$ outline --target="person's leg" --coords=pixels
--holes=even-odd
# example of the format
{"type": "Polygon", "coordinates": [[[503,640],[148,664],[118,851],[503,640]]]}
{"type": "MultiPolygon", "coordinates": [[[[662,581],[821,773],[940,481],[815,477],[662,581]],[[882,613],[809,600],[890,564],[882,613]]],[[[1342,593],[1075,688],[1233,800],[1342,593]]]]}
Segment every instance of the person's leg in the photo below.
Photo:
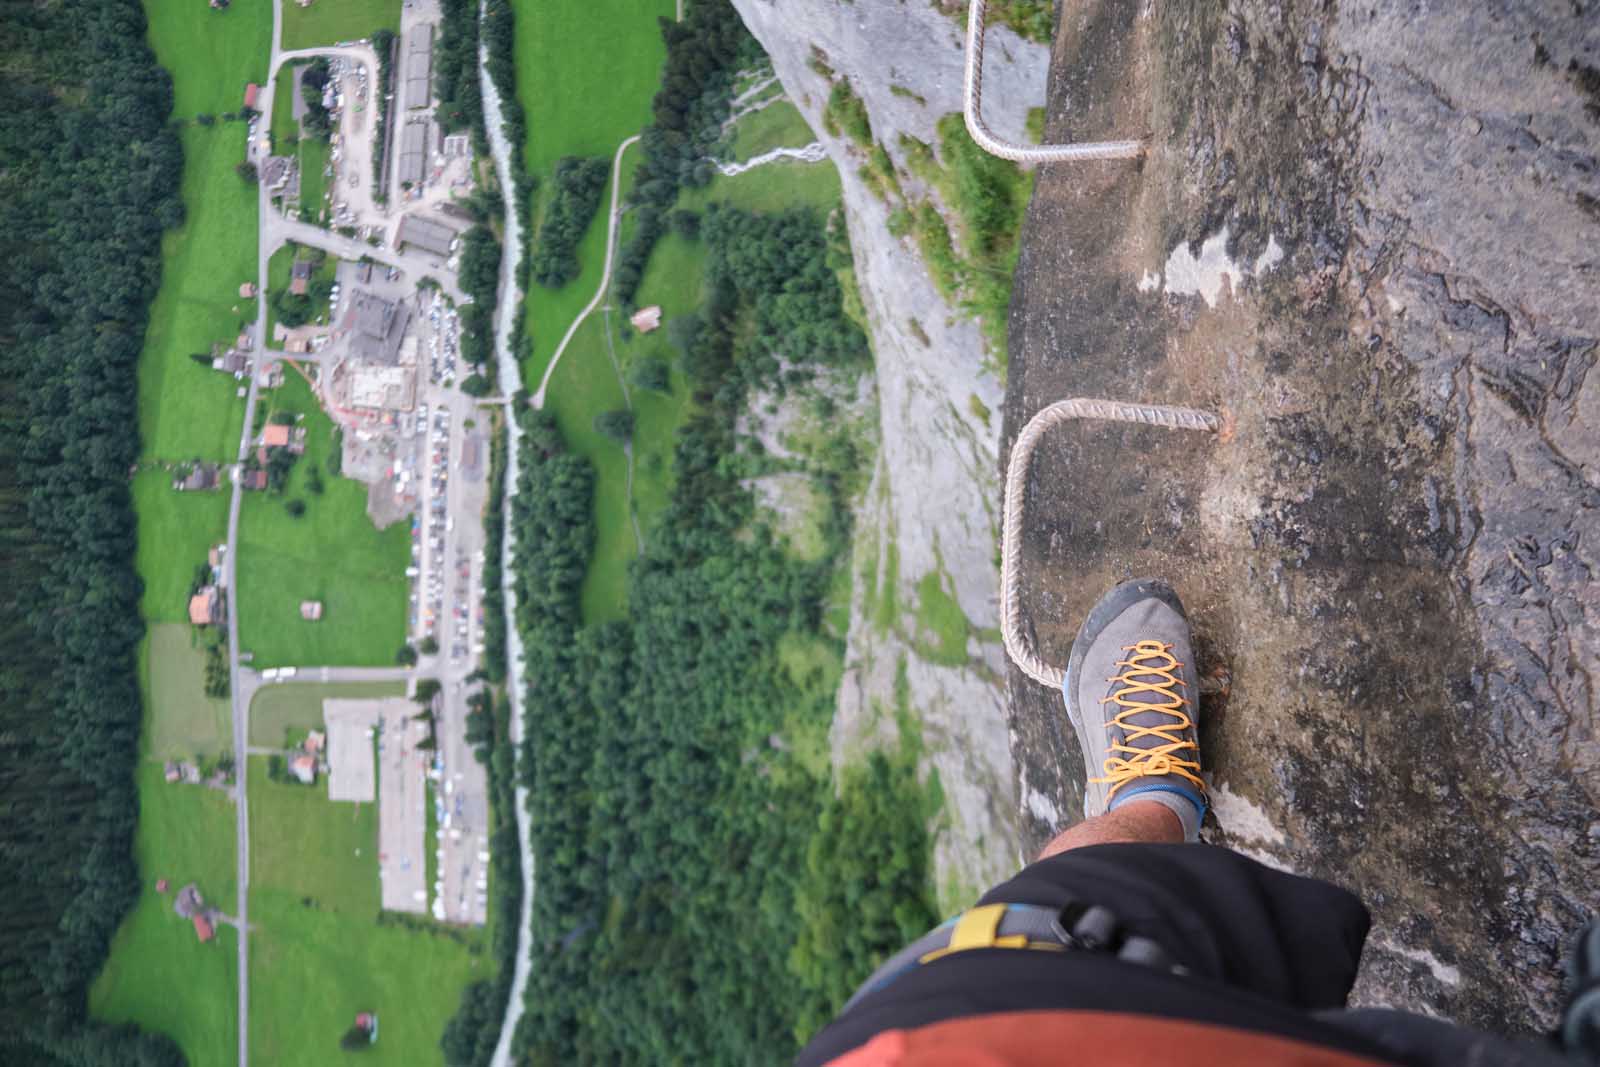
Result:
{"type": "Polygon", "coordinates": [[[1121,843],[1182,843],[1185,839],[1184,826],[1177,814],[1165,805],[1135,797],[1103,815],[1091,817],[1061,832],[1044,847],[1037,858],[1042,860],[1069,850],[1090,845],[1121,843]]]}

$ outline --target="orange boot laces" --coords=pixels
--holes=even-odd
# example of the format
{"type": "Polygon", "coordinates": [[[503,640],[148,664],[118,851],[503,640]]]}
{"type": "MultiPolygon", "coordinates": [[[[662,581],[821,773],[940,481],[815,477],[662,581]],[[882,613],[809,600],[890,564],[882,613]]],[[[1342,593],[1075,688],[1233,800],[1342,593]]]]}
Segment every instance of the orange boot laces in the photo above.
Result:
{"type": "Polygon", "coordinates": [[[1106,723],[1107,728],[1118,727],[1127,732],[1122,743],[1113,744],[1104,763],[1105,776],[1091,781],[1111,784],[1108,800],[1123,786],[1141,777],[1175,775],[1185,778],[1204,794],[1205,786],[1199,775],[1198,744],[1182,735],[1194,726],[1194,721],[1185,710],[1186,698],[1178,691],[1186,685],[1177,673],[1184,666],[1171,655],[1172,645],[1145,639],[1122,649],[1131,655],[1115,664],[1127,670],[1107,680],[1122,685],[1100,703],[1116,702],[1120,711],[1106,723]],[[1153,726],[1135,725],[1131,716],[1157,711],[1173,720],[1153,726]],[[1151,694],[1166,700],[1148,704],[1128,699],[1137,694],[1151,694]],[[1146,748],[1134,747],[1128,742],[1151,737],[1162,743],[1146,748]],[[1194,759],[1181,758],[1186,750],[1193,753],[1194,759]],[[1156,681],[1141,680],[1155,675],[1156,681]]]}

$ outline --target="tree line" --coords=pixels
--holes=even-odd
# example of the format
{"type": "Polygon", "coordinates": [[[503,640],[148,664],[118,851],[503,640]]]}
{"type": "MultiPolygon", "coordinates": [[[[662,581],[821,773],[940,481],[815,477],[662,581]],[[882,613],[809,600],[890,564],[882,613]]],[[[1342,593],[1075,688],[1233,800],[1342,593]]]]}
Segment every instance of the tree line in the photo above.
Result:
{"type": "Polygon", "coordinates": [[[610,165],[605,158],[565,156],[556,162],[553,173],[551,193],[531,256],[532,277],[540,284],[550,288],[560,288],[578,276],[581,269],[575,249],[592,223],[606,185],[610,165]]]}
{"type": "Polygon", "coordinates": [[[477,0],[441,0],[442,17],[439,37],[433,52],[434,86],[439,102],[435,115],[446,133],[467,129],[472,133],[474,149],[481,157],[489,152],[478,74],[479,26],[479,6],[477,0]]]}
{"type": "Polygon", "coordinates": [[[838,501],[839,530],[818,562],[793,559],[761,517],[740,474],[741,443],[735,427],[753,382],[772,378],[774,350],[803,367],[865,358],[865,339],[844,315],[821,221],[807,212],[765,217],[722,209],[706,215],[710,292],[680,361],[693,389],[692,411],[675,441],[673,498],[630,573],[627,615],[604,625],[584,626],[579,598],[594,538],[594,473],[589,461],[568,449],[551,415],[525,410],[519,492],[515,499],[517,621],[528,658],[522,760],[539,888],[533,900],[532,975],[514,1050],[521,1063],[679,1062],[778,1063],[793,1057],[803,1029],[832,1010],[879,959],[934,922],[926,888],[928,845],[913,757],[875,760],[842,784],[808,767],[782,739],[797,728],[826,732],[835,695],[797,685],[779,650],[787,642],[819,643],[842,656],[842,637],[827,630],[821,612],[836,568],[846,564],[849,507],[838,501]],[[831,952],[833,938],[846,930],[857,940],[847,952],[831,952]]]}
{"type": "Polygon", "coordinates": [[[494,321],[498,303],[499,274],[503,248],[488,224],[480,223],[468,231],[463,239],[458,282],[463,292],[472,297],[472,302],[458,307],[460,334],[460,351],[464,361],[476,367],[482,367],[491,363],[494,355],[494,321]]]}
{"type": "Polygon", "coordinates": [[[182,149],[170,120],[172,83],[149,49],[145,16],[138,0],[111,0],[89,5],[40,5],[7,0],[0,12],[0,153],[6,169],[0,212],[7,252],[0,260],[0,525],[0,581],[7,590],[0,616],[0,858],[0,1061],[29,1066],[114,1064],[171,1067],[185,1060],[170,1038],[89,1019],[86,992],[108,956],[112,936],[138,896],[141,876],[131,852],[139,803],[133,779],[142,717],[135,658],[143,635],[129,472],[138,458],[137,364],[160,273],[161,231],[181,222],[182,149]]]}

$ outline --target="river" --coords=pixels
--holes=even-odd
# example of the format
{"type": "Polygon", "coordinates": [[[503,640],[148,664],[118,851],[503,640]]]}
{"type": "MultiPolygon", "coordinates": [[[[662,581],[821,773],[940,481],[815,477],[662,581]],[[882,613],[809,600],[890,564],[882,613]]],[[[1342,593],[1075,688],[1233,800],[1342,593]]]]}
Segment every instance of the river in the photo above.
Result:
{"type": "MultiPolygon", "coordinates": [[[[501,99],[488,71],[486,50],[480,42],[479,67],[482,101],[493,160],[505,203],[504,237],[494,338],[501,396],[512,399],[522,390],[520,368],[510,349],[510,339],[521,302],[516,287],[516,267],[523,246],[520,213],[511,167],[510,146],[504,134],[501,99]]],[[[512,562],[517,528],[513,520],[521,435],[513,405],[506,408],[510,436],[504,485],[501,575],[506,622],[508,675],[506,689],[510,705],[510,737],[519,752],[523,734],[523,647],[517,624],[512,562]]],[[[531,848],[527,789],[516,786],[516,823],[523,881],[522,903],[512,983],[501,1033],[491,1062],[494,1067],[507,1067],[511,1061],[511,1040],[521,1015],[531,962],[529,944],[534,885],[534,859],[531,848]]]]}

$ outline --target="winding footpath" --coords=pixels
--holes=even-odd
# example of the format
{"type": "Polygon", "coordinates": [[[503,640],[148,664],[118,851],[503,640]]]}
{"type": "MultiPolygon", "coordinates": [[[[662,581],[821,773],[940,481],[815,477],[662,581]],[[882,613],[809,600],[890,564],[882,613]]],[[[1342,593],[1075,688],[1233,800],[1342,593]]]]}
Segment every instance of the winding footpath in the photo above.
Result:
{"type": "Polygon", "coordinates": [[[542,408],[548,385],[566,348],[588,316],[603,302],[608,291],[614,264],[620,218],[619,208],[620,196],[620,170],[623,157],[627,149],[640,140],[640,135],[634,135],[621,142],[616,151],[613,162],[606,251],[602,277],[593,298],[572,322],[551,358],[532,401],[535,407],[542,408]]]}

